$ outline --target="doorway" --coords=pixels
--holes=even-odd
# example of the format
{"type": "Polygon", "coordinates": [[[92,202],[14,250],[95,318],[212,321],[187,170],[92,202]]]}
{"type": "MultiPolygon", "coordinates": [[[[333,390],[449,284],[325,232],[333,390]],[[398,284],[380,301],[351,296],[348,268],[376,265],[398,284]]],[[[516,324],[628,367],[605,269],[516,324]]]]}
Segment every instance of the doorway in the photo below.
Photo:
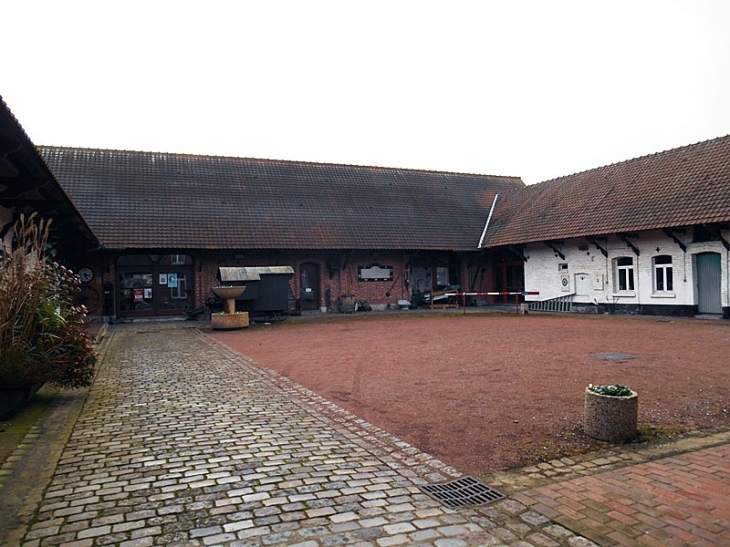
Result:
{"type": "Polygon", "coordinates": [[[719,253],[709,252],[697,254],[696,258],[697,287],[698,303],[698,313],[703,314],[722,314],[721,293],[721,257],[719,253]]]}
{"type": "Polygon", "coordinates": [[[182,315],[193,307],[193,263],[190,255],[126,255],[119,258],[117,262],[118,291],[117,300],[117,315],[124,317],[137,317],[182,315]]]}
{"type": "Polygon", "coordinates": [[[590,277],[588,273],[576,273],[574,276],[574,281],[575,293],[574,302],[587,303],[592,302],[592,289],[590,277]]]}
{"type": "Polygon", "coordinates": [[[320,266],[316,263],[309,262],[300,265],[300,302],[302,311],[312,311],[320,309],[320,266]]]}

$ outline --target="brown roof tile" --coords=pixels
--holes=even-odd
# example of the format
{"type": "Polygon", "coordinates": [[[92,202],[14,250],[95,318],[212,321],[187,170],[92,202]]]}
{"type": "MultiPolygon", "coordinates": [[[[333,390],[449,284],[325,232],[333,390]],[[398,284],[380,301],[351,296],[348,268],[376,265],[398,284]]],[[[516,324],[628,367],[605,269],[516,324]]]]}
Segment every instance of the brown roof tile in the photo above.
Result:
{"type": "Polygon", "coordinates": [[[524,186],[519,178],[314,163],[160,153],[50,147],[39,147],[40,153],[104,245],[109,248],[354,249],[389,249],[458,250],[475,249],[495,194],[524,186]]]}
{"type": "Polygon", "coordinates": [[[730,135],[715,139],[559,178],[513,190],[499,197],[482,246],[489,247],[599,235],[730,221],[730,135]]]}

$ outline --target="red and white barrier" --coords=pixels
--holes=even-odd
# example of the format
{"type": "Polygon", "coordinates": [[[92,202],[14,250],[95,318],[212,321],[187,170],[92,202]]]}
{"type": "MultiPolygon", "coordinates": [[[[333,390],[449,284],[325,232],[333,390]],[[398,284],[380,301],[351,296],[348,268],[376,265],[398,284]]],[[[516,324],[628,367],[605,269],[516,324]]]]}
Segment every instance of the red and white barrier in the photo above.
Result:
{"type": "MultiPolygon", "coordinates": [[[[466,296],[515,296],[516,312],[519,313],[519,296],[534,295],[540,295],[539,291],[520,291],[518,292],[460,292],[446,293],[439,295],[445,297],[461,297],[464,311],[466,314],[466,296]]],[[[433,308],[433,296],[430,300],[433,308]]]]}

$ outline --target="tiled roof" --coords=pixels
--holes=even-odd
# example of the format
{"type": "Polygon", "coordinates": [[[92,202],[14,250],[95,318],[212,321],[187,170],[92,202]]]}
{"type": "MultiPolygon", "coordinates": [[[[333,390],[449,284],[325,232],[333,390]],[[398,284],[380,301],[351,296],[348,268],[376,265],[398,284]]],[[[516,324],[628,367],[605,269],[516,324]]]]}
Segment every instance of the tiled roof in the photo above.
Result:
{"type": "Polygon", "coordinates": [[[40,153],[106,248],[257,249],[380,249],[475,250],[495,194],[523,186],[520,178],[284,161],[109,150],[39,147],[40,153]]]}
{"type": "Polygon", "coordinates": [[[730,135],[715,139],[607,166],[517,189],[499,196],[490,224],[484,238],[483,247],[491,247],[617,233],[714,223],[730,223],[730,135]]]}
{"type": "Polygon", "coordinates": [[[0,95],[0,207],[14,209],[16,214],[37,212],[43,217],[51,221],[51,242],[64,254],[84,252],[98,245],[98,242],[68,196],[55,179],[20,123],[0,95]]]}

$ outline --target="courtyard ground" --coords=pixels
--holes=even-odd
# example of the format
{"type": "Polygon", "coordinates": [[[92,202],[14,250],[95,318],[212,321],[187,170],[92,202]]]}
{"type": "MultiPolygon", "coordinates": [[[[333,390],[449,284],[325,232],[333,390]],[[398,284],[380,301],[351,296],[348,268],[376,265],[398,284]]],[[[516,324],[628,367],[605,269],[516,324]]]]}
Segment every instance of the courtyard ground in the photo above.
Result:
{"type": "Polygon", "coordinates": [[[313,321],[292,320],[274,325],[255,325],[243,331],[211,332],[212,336],[254,360],[258,366],[270,368],[465,473],[481,475],[606,446],[585,437],[582,431],[584,391],[587,384],[627,384],[639,393],[639,426],[653,434],[659,431],[662,435],[730,424],[730,321],[623,316],[480,314],[424,314],[406,311],[381,314],[365,313],[313,321]]]}

